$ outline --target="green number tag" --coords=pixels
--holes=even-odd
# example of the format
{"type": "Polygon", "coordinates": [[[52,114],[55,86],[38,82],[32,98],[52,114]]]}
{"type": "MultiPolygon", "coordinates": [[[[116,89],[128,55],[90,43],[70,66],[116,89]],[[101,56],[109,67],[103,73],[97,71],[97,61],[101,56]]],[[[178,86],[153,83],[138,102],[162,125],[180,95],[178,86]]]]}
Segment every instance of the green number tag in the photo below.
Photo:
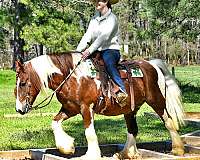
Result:
{"type": "Polygon", "coordinates": [[[95,68],[91,68],[91,77],[94,78],[96,77],[97,72],[95,68]]]}
{"type": "Polygon", "coordinates": [[[143,74],[140,68],[132,68],[131,71],[132,77],[143,77],[143,74]]]}

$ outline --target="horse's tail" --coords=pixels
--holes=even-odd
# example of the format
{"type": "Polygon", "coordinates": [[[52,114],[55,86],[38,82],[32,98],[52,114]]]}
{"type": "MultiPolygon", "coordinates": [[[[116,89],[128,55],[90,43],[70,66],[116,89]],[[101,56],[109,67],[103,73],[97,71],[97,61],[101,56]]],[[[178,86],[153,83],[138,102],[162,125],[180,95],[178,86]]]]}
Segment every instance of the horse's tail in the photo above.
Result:
{"type": "Polygon", "coordinates": [[[166,107],[168,112],[172,118],[172,119],[177,130],[179,129],[179,125],[181,126],[185,124],[184,121],[184,117],[185,115],[183,109],[183,105],[181,96],[181,92],[179,87],[177,84],[175,79],[168,69],[164,62],[162,60],[158,59],[155,59],[150,61],[150,65],[151,63],[157,71],[158,75],[158,83],[160,88],[163,95],[166,99],[166,107]]]}

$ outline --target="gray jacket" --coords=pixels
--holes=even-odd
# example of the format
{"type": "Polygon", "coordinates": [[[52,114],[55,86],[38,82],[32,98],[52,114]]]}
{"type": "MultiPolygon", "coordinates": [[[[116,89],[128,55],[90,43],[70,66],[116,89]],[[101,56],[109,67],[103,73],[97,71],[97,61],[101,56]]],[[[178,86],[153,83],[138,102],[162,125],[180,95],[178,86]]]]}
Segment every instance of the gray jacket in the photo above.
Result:
{"type": "Polygon", "coordinates": [[[118,40],[118,33],[119,31],[117,18],[111,11],[111,9],[109,9],[107,13],[103,16],[100,16],[100,15],[99,11],[91,20],[89,24],[88,28],[86,32],[82,38],[76,50],[81,52],[81,51],[85,50],[89,42],[91,44],[88,49],[91,54],[95,51],[97,50],[101,51],[107,49],[115,49],[119,50],[120,48],[118,40]]]}

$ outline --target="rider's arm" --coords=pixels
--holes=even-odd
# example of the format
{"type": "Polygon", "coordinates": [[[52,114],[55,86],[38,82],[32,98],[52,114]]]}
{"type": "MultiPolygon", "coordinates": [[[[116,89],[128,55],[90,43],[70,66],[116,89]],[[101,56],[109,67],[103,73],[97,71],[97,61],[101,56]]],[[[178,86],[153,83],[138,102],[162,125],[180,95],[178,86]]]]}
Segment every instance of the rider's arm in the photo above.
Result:
{"type": "Polygon", "coordinates": [[[91,20],[89,24],[88,28],[86,32],[79,43],[76,50],[77,51],[81,52],[85,50],[88,44],[89,43],[90,43],[92,38],[92,34],[93,20],[91,20]]]}

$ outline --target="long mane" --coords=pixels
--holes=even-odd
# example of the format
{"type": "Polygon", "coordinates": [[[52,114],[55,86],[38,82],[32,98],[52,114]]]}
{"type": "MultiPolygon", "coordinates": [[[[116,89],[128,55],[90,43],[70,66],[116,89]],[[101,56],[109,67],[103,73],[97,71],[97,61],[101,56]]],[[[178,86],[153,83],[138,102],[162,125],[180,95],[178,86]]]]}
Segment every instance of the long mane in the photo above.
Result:
{"type": "Polygon", "coordinates": [[[37,89],[40,89],[45,90],[47,87],[48,89],[48,81],[54,73],[60,74],[64,76],[67,76],[65,75],[69,74],[70,70],[73,69],[73,62],[72,57],[70,53],[64,53],[60,54],[57,54],[43,55],[35,58],[25,63],[26,68],[29,68],[29,71],[31,78],[34,82],[34,84],[37,89]]]}

